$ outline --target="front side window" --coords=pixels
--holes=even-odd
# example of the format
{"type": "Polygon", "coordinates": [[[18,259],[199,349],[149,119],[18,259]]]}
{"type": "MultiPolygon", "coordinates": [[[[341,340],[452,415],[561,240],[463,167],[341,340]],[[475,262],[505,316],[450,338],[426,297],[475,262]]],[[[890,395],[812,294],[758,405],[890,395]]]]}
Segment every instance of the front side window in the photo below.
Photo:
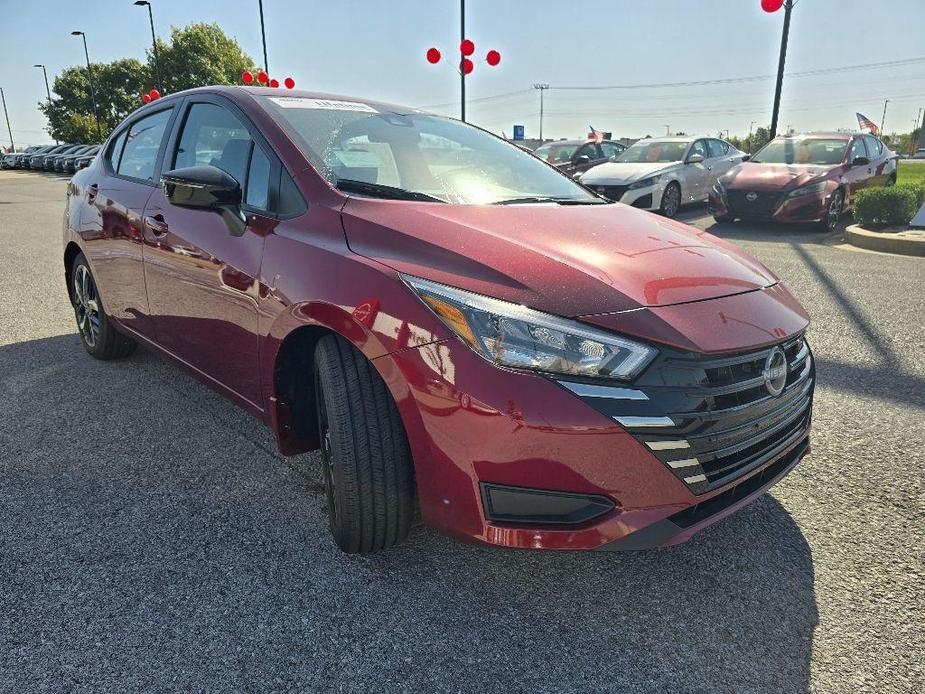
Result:
{"type": "Polygon", "coordinates": [[[865,139],[870,158],[878,157],[882,152],[882,142],[877,138],[870,135],[865,135],[864,139],[865,139]]]}
{"type": "Polygon", "coordinates": [[[116,171],[120,175],[142,180],[153,181],[156,162],[158,154],[172,110],[166,109],[141,119],[131,125],[128,131],[116,171]]]}
{"type": "Polygon", "coordinates": [[[628,148],[617,157],[616,162],[639,163],[668,163],[682,161],[686,150],[691,143],[687,141],[664,141],[648,139],[639,141],[628,148]]]}
{"type": "Polygon", "coordinates": [[[575,159],[582,156],[586,156],[592,161],[601,158],[597,151],[596,147],[593,143],[588,143],[580,148],[576,154],[575,159]]]}
{"type": "Polygon", "coordinates": [[[608,142],[604,142],[600,145],[605,157],[614,157],[620,154],[624,149],[618,145],[613,143],[608,142]]]}
{"type": "Polygon", "coordinates": [[[578,145],[574,144],[545,144],[535,150],[534,155],[547,162],[553,164],[559,164],[571,162],[572,155],[576,152],[578,145]]]}
{"type": "Polygon", "coordinates": [[[533,155],[478,128],[443,117],[421,113],[388,111],[366,103],[325,100],[302,97],[269,97],[258,97],[262,105],[299,147],[311,165],[333,185],[342,190],[368,196],[462,204],[486,204],[512,202],[563,202],[601,204],[601,200],[562,174],[538,161],[533,155]]]}
{"type": "Polygon", "coordinates": [[[246,127],[226,108],[210,103],[195,103],[190,107],[184,125],[174,160],[173,168],[180,168],[210,165],[221,169],[233,177],[243,188],[251,143],[251,137],[246,127]]]}
{"type": "Polygon", "coordinates": [[[850,163],[859,157],[868,157],[868,154],[864,144],[864,141],[862,137],[857,137],[852,144],[850,152],[847,161],[850,163]]]}
{"type": "Polygon", "coordinates": [[[797,138],[785,137],[770,141],[751,158],[751,162],[773,164],[802,165],[835,165],[843,162],[848,142],[846,138],[815,138],[811,137],[797,138]]]}
{"type": "Polygon", "coordinates": [[[716,139],[710,139],[708,142],[708,146],[710,157],[718,157],[725,156],[729,150],[729,146],[726,142],[716,139]]]}
{"type": "Polygon", "coordinates": [[[694,155],[699,155],[706,159],[708,156],[705,140],[697,140],[692,146],[687,156],[689,158],[694,155]]]}

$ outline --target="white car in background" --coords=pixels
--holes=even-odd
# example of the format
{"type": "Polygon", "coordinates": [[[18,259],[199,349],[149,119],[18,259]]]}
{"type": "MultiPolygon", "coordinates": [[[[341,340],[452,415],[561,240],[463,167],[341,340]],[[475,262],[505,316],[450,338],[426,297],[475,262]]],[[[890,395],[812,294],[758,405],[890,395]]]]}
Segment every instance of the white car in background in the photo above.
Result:
{"type": "Polygon", "coordinates": [[[722,139],[703,137],[668,137],[640,140],[609,162],[596,166],[582,174],[579,179],[582,184],[609,199],[647,210],[656,210],[667,217],[674,217],[682,204],[707,200],[709,192],[718,178],[749,156],[722,139]]]}

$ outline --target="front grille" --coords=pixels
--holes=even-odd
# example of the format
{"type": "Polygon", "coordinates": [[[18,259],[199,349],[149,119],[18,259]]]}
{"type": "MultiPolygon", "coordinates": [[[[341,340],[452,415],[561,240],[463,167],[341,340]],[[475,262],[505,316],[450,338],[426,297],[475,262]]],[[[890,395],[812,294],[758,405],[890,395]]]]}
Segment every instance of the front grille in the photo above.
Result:
{"type": "Polygon", "coordinates": [[[727,205],[731,214],[744,218],[770,218],[778,206],[779,198],[779,193],[767,191],[726,190],[726,197],[727,205]],[[747,198],[751,195],[755,195],[754,201],[747,198]]]}
{"type": "Polygon", "coordinates": [[[715,357],[665,350],[629,389],[559,381],[597,410],[616,420],[644,445],[697,495],[725,485],[783,454],[807,436],[810,424],[815,373],[811,352],[803,337],[799,336],[780,344],[757,351],[715,357]],[[765,379],[765,365],[776,346],[782,348],[786,359],[786,377],[782,376],[783,390],[776,396],[771,394],[765,379]]]}
{"type": "Polygon", "coordinates": [[[589,187],[596,192],[613,201],[619,201],[627,190],[629,186],[623,185],[590,185],[589,187]]]}

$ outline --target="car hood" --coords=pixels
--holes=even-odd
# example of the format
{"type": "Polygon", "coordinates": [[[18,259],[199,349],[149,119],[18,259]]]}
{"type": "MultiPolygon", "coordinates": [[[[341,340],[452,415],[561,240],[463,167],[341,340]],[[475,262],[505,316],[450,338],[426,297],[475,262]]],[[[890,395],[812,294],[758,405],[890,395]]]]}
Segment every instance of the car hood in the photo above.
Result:
{"type": "Polygon", "coordinates": [[[840,167],[836,166],[817,166],[751,163],[738,164],[720,179],[726,188],[744,189],[757,191],[768,190],[786,190],[798,187],[827,176],[840,167]]]}
{"type": "Polygon", "coordinates": [[[778,278],[766,267],[731,244],[695,228],[620,204],[565,206],[553,204],[493,205],[461,205],[390,201],[351,196],[341,212],[348,245],[352,251],[401,272],[564,316],[575,316],[677,304],[754,291],[778,283],[778,278]]]}
{"type": "Polygon", "coordinates": [[[581,176],[581,183],[586,184],[613,184],[617,185],[631,183],[637,180],[673,169],[680,165],[680,162],[670,163],[659,162],[655,163],[634,163],[606,162],[590,169],[581,176]]]}

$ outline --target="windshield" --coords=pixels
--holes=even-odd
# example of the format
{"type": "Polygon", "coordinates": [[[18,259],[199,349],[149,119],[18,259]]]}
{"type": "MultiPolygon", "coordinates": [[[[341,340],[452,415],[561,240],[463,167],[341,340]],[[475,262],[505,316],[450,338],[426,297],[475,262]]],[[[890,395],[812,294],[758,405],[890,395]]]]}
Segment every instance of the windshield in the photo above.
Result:
{"type": "Polygon", "coordinates": [[[844,159],[845,151],[848,143],[848,139],[796,138],[781,138],[770,142],[751,158],[751,162],[775,164],[832,165],[841,163],[844,159]]]}
{"type": "Polygon", "coordinates": [[[643,140],[634,144],[616,157],[615,162],[642,163],[669,163],[683,160],[684,154],[690,144],[690,141],[671,141],[643,140]]]}
{"type": "Polygon", "coordinates": [[[599,203],[603,201],[523,150],[470,125],[434,115],[385,111],[364,103],[300,97],[269,97],[258,97],[281,127],[290,134],[314,168],[332,184],[343,190],[368,196],[467,204],[564,201],[575,203],[599,203]]]}
{"type": "Polygon", "coordinates": [[[578,144],[547,144],[538,148],[534,151],[534,155],[546,162],[554,164],[570,162],[572,156],[578,148],[578,144]]]}

